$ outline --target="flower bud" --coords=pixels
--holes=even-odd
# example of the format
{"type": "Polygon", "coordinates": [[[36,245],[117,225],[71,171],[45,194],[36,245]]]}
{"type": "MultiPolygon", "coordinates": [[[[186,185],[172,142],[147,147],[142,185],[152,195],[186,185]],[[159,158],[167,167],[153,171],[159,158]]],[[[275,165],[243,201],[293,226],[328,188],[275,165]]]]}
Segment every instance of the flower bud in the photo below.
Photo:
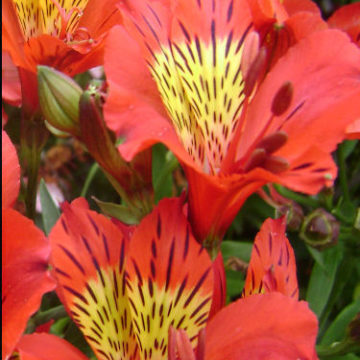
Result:
{"type": "Polygon", "coordinates": [[[299,235],[307,244],[311,246],[320,250],[330,247],[336,244],[339,234],[339,224],[335,217],[330,214],[323,209],[320,208],[315,210],[307,216],[306,216],[304,221],[299,235]]]}
{"type": "Polygon", "coordinates": [[[63,132],[69,133],[75,136],[80,136],[79,117],[79,102],[82,91],[81,87],[73,80],[64,74],[56,70],[46,66],[38,66],[38,81],[39,101],[43,115],[49,124],[54,128],[63,132]]]}
{"type": "Polygon", "coordinates": [[[281,216],[286,214],[287,224],[287,229],[291,231],[297,231],[299,230],[304,218],[304,214],[302,209],[301,206],[294,201],[289,201],[289,202],[280,206],[276,209],[277,213],[276,218],[281,217],[281,216]]]}

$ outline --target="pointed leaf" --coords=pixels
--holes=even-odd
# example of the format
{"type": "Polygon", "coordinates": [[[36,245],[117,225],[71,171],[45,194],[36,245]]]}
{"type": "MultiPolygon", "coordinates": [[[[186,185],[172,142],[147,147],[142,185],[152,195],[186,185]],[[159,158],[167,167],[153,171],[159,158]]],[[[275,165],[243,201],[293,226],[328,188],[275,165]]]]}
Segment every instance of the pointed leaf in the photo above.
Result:
{"type": "Polygon", "coordinates": [[[39,191],[42,213],[41,211],[44,227],[45,233],[48,235],[56,222],[60,216],[60,212],[48,190],[44,179],[41,179],[39,187],[39,191]]]}

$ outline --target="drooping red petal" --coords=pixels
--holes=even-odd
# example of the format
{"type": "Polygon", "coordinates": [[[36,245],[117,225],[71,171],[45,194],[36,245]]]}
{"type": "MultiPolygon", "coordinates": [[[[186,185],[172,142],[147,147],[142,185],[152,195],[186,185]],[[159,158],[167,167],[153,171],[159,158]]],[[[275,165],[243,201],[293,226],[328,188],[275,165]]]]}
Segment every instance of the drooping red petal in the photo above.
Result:
{"type": "Polygon", "coordinates": [[[354,2],[353,4],[349,4],[341,7],[328,19],[328,23],[330,27],[339,29],[345,31],[349,35],[353,42],[360,46],[360,2],[354,2]]]}
{"type": "Polygon", "coordinates": [[[66,203],[63,207],[64,213],[54,227],[50,235],[52,252],[51,259],[59,286],[59,296],[94,351],[98,359],[118,358],[135,359],[137,350],[131,323],[131,316],[127,296],[125,292],[125,264],[127,255],[128,241],[118,227],[105,217],[85,208],[83,203],[75,202],[73,206],[66,203]]]}
{"type": "Polygon", "coordinates": [[[279,293],[275,293],[253,295],[239,300],[223,309],[211,320],[206,329],[206,335],[205,356],[206,360],[216,360],[225,359],[229,360],[262,359],[286,360],[301,359],[311,360],[315,358],[315,344],[317,333],[317,318],[309,309],[307,303],[297,301],[279,293]]]}
{"type": "Polygon", "coordinates": [[[127,268],[128,277],[127,284],[135,332],[143,358],[165,358],[167,353],[168,333],[170,325],[177,329],[181,328],[186,331],[193,345],[196,345],[198,332],[204,327],[208,319],[213,289],[213,282],[212,265],[209,257],[205,250],[195,240],[185,217],[182,212],[182,199],[163,199],[152,213],[144,218],[131,239],[127,268]]]}
{"type": "Polygon", "coordinates": [[[293,250],[288,240],[285,235],[286,223],[286,218],[283,217],[276,220],[268,219],[265,221],[255,239],[244,288],[243,295],[248,296],[252,294],[272,292],[276,291],[293,298],[297,300],[299,291],[298,288],[296,273],[296,264],[293,250]]]}
{"type": "Polygon", "coordinates": [[[10,139],[5,131],[2,131],[2,207],[7,208],[12,206],[16,200],[19,192],[20,182],[20,168],[16,150],[10,139]]]}
{"type": "Polygon", "coordinates": [[[3,236],[2,247],[2,260],[3,264],[2,281],[2,310],[4,315],[2,319],[3,338],[2,349],[3,357],[10,355],[25,329],[28,320],[33,313],[37,311],[40,305],[43,294],[52,290],[55,288],[55,283],[51,277],[47,268],[50,249],[48,242],[43,233],[35,227],[34,223],[19,213],[12,209],[3,209],[2,218],[2,232],[3,236]]]}
{"type": "Polygon", "coordinates": [[[22,337],[17,345],[17,350],[20,356],[20,360],[65,360],[63,359],[72,360],[89,360],[81,351],[65,340],[55,335],[43,333],[44,334],[37,334],[25,335],[22,337]]]}

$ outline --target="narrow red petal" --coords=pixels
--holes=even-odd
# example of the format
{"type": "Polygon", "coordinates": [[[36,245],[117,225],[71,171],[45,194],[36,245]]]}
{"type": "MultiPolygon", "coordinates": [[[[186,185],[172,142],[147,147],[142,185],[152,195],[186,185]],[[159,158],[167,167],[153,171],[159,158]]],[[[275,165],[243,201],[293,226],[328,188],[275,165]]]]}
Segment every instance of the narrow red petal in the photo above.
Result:
{"type": "Polygon", "coordinates": [[[276,220],[268,219],[265,221],[255,239],[250,262],[248,270],[243,295],[247,296],[258,293],[264,293],[277,291],[287,296],[297,299],[299,293],[296,274],[296,265],[294,252],[288,240],[285,235],[286,223],[285,217],[276,220]]]}
{"type": "Polygon", "coordinates": [[[71,205],[67,204],[63,206],[64,213],[54,227],[50,235],[52,251],[51,257],[55,275],[59,284],[59,295],[64,304],[96,354],[98,359],[118,358],[131,359],[135,357],[137,351],[131,323],[131,316],[127,297],[125,291],[125,264],[127,255],[128,241],[118,227],[105,217],[85,208],[84,203],[78,201],[71,205]]]}
{"type": "Polygon", "coordinates": [[[2,260],[3,264],[2,281],[2,310],[4,315],[2,321],[3,336],[2,351],[4,357],[10,355],[25,329],[28,320],[33,313],[37,311],[40,305],[43,294],[52,290],[55,288],[55,283],[51,277],[47,268],[50,249],[48,242],[43,233],[28,219],[12,209],[3,209],[2,220],[2,232],[3,236],[2,249],[2,260]]]}
{"type": "Polygon", "coordinates": [[[5,131],[2,131],[2,207],[5,208],[11,207],[15,202],[17,198],[19,192],[20,182],[20,168],[17,153],[15,148],[10,139],[5,131]]]}
{"type": "Polygon", "coordinates": [[[241,299],[223,309],[211,320],[206,330],[206,345],[205,350],[206,360],[216,360],[225,359],[230,360],[261,359],[288,360],[299,359],[310,360],[314,359],[317,330],[317,318],[309,309],[307,303],[298,301],[276,292],[267,294],[255,295],[241,299]]]}
{"type": "Polygon", "coordinates": [[[78,349],[65,340],[52,334],[47,334],[37,334],[25,335],[22,337],[17,345],[17,350],[19,353],[21,360],[88,360],[88,358],[78,349]]]}
{"type": "Polygon", "coordinates": [[[190,338],[192,345],[196,345],[198,332],[205,326],[209,314],[213,289],[213,281],[212,264],[207,253],[195,240],[185,217],[182,212],[182,199],[165,199],[160,202],[158,207],[149,215],[143,219],[140,225],[135,231],[131,241],[127,267],[128,279],[127,284],[135,332],[143,358],[165,358],[167,353],[168,335],[169,327],[172,326],[176,329],[184,329],[190,338]]]}
{"type": "Polygon", "coordinates": [[[354,2],[353,4],[349,4],[341,7],[328,19],[328,23],[330,27],[339,29],[345,31],[349,35],[353,42],[360,46],[360,2],[354,2]]]}

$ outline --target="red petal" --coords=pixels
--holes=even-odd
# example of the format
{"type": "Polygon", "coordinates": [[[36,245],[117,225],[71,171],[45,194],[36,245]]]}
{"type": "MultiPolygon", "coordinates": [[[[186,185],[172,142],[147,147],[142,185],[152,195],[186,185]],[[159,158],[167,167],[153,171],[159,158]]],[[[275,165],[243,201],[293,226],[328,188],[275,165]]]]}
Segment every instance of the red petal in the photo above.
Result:
{"type": "Polygon", "coordinates": [[[315,344],[317,332],[317,318],[309,309],[306,302],[298,302],[277,292],[260,295],[254,295],[239,300],[220,311],[210,322],[206,330],[206,360],[216,360],[225,359],[229,360],[256,359],[292,360],[300,358],[309,360],[314,358],[315,344]]]}
{"type": "Polygon", "coordinates": [[[276,220],[268,219],[265,221],[256,237],[246,278],[244,290],[244,296],[248,296],[255,293],[272,292],[276,291],[296,299],[298,298],[298,287],[296,273],[296,264],[293,250],[288,240],[285,235],[286,221],[285,217],[276,220]]]}
{"type": "Polygon", "coordinates": [[[50,249],[47,240],[41,231],[34,226],[33,222],[12,209],[3,209],[2,220],[3,226],[2,231],[3,235],[2,250],[2,261],[4,265],[2,276],[2,287],[3,297],[2,310],[4,314],[2,327],[3,331],[3,342],[2,349],[4,357],[10,355],[25,329],[27,321],[32,314],[37,311],[40,305],[43,294],[52,290],[55,288],[55,283],[51,278],[47,269],[50,249]]]}
{"type": "Polygon", "coordinates": [[[54,335],[48,334],[32,334],[30,335],[24,335],[20,340],[17,347],[21,360],[88,360],[88,358],[78,349],[63,339],[54,335]]]}
{"type": "Polygon", "coordinates": [[[78,201],[71,205],[67,204],[63,205],[64,213],[54,227],[50,235],[52,251],[51,257],[55,275],[59,283],[59,296],[94,351],[98,359],[118,358],[125,355],[131,358],[137,351],[136,344],[132,333],[130,311],[127,297],[125,293],[125,263],[127,254],[128,240],[116,225],[103,216],[85,208],[83,202],[78,201]]]}
{"type": "Polygon", "coordinates": [[[8,103],[14,106],[18,106],[21,105],[21,99],[22,101],[21,92],[21,88],[19,76],[18,71],[15,65],[14,65],[8,52],[3,51],[2,54],[2,98],[8,103]]]}
{"type": "Polygon", "coordinates": [[[107,0],[105,5],[103,0],[89,0],[80,19],[78,27],[81,28],[85,28],[89,33],[94,40],[101,36],[108,31],[114,26],[122,22],[122,17],[118,9],[118,0],[107,0]]]}
{"type": "Polygon", "coordinates": [[[213,283],[212,264],[207,253],[195,240],[185,217],[182,212],[182,199],[163,199],[150,215],[144,218],[139,226],[135,231],[131,241],[127,267],[128,277],[128,290],[135,332],[138,340],[142,355],[145,359],[150,352],[154,358],[165,356],[167,349],[168,332],[170,325],[177,329],[185,329],[194,347],[195,346],[198,333],[205,325],[209,314],[213,289],[213,283]]]}
{"type": "MultiPolygon", "coordinates": [[[[331,29],[314,33],[290,49],[286,55],[278,61],[261,86],[249,108],[243,135],[239,142],[238,159],[243,158],[251,145],[264,130],[263,137],[280,130],[285,131],[288,135],[288,142],[274,154],[289,161],[290,166],[289,177],[294,170],[293,161],[299,162],[299,157],[308,152],[314,154],[316,145],[325,154],[333,151],[337,143],[343,139],[346,126],[360,116],[360,108],[355,104],[360,95],[360,52],[344,35],[331,29]],[[273,118],[270,109],[275,93],[288,81],[292,82],[294,89],[292,103],[289,108],[283,115],[273,118]]],[[[312,173],[308,173],[308,179],[304,178],[306,184],[302,189],[300,181],[295,183],[294,189],[314,193],[325,183],[326,178],[319,185],[317,171],[323,168],[324,155],[320,161],[314,161],[312,173]],[[315,179],[314,184],[308,187],[311,175],[315,179]]],[[[309,161],[302,157],[303,164],[309,161]]],[[[289,180],[286,186],[291,186],[289,180]]],[[[329,165],[328,161],[325,167],[329,165]]]]}
{"type": "Polygon", "coordinates": [[[360,118],[353,123],[348,126],[346,130],[346,138],[349,139],[360,139],[360,118]]]}
{"type": "Polygon", "coordinates": [[[167,116],[155,83],[151,77],[139,45],[120,27],[114,27],[110,32],[106,41],[106,48],[104,66],[109,86],[109,95],[104,108],[105,120],[109,128],[116,132],[118,136],[125,137],[126,142],[118,148],[126,160],[130,160],[139,152],[157,142],[163,142],[175,152],[179,157],[191,161],[179,141],[175,132],[167,118],[167,116]]]}
{"type": "Polygon", "coordinates": [[[212,300],[210,313],[209,317],[212,317],[225,306],[226,300],[226,278],[223,259],[221,251],[219,252],[216,258],[213,263],[214,283],[213,297],[212,300]]]}
{"type": "Polygon", "coordinates": [[[20,182],[20,168],[16,150],[10,139],[5,131],[2,131],[2,207],[7,208],[13,206],[17,198],[19,192],[20,182]]]}
{"type": "Polygon", "coordinates": [[[353,42],[360,46],[360,3],[356,1],[355,3],[346,5],[341,7],[328,19],[328,23],[330,27],[339,29],[345,31],[349,35],[353,42]]]}

